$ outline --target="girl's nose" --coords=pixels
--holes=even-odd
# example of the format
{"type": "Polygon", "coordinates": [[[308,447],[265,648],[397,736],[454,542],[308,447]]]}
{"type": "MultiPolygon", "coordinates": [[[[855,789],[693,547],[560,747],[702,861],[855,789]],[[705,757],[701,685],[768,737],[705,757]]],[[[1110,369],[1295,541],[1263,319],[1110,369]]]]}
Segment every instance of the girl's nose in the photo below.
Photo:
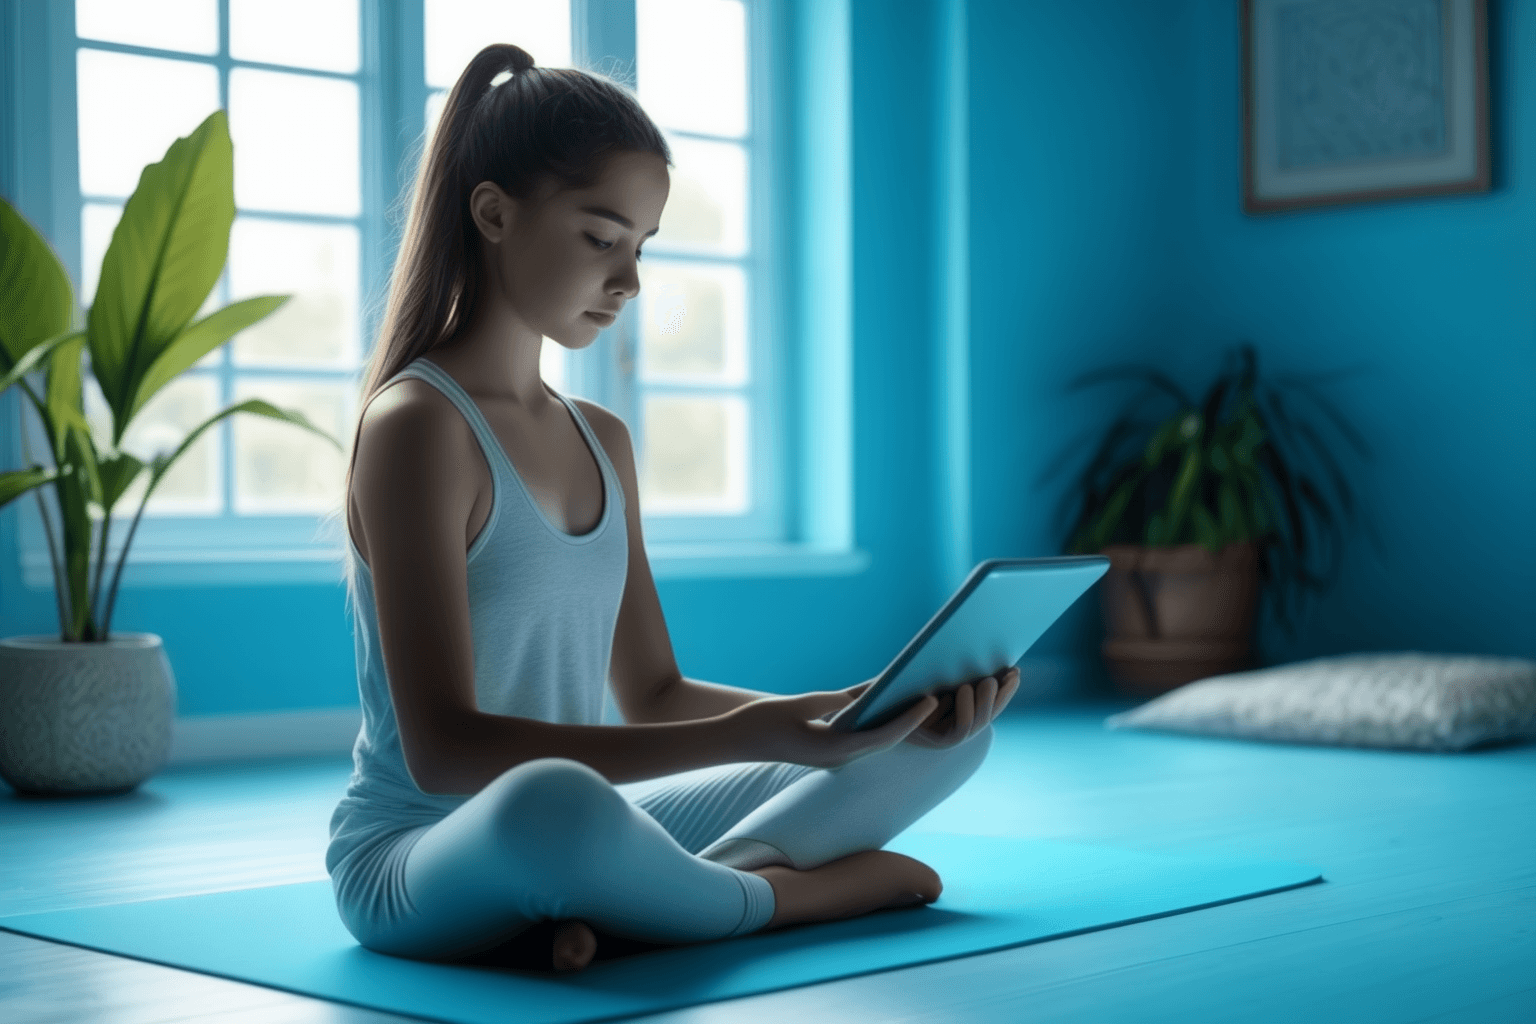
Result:
{"type": "Polygon", "coordinates": [[[637,261],[629,260],[608,284],[610,293],[622,294],[626,299],[634,298],[640,290],[640,284],[637,261]]]}

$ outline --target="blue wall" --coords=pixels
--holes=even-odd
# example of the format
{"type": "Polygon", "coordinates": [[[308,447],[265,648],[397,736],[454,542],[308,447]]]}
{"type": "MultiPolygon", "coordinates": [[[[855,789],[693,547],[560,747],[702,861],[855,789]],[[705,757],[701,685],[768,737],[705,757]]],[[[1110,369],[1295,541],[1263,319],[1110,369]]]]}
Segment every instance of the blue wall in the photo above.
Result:
{"type": "Polygon", "coordinates": [[[1536,154],[1536,12],[1529,3],[1498,0],[1490,4],[1494,186],[1490,193],[1339,208],[1252,219],[1240,213],[1235,4],[1198,0],[1187,108],[1197,127],[1184,171],[1195,196],[1187,226],[1199,258],[1183,296],[1184,343],[1192,353],[1236,336],[1252,337],[1275,367],[1305,372],[1362,364],[1370,369],[1334,392],[1377,450],[1377,458],[1359,474],[1367,510],[1383,534],[1385,559],[1358,541],[1349,548],[1339,588],[1322,603],[1295,643],[1270,629],[1268,652],[1279,661],[1341,650],[1402,649],[1536,656],[1536,184],[1530,169],[1536,154]]]}
{"type": "MultiPolygon", "coordinates": [[[[1263,370],[1309,373],[1363,365],[1367,371],[1331,386],[1331,394],[1373,445],[1377,457],[1351,475],[1364,508],[1384,540],[1384,557],[1353,531],[1336,588],[1308,610],[1293,641],[1267,616],[1259,645],[1266,663],[1354,650],[1395,649],[1536,656],[1536,207],[1529,167],[1536,154],[1536,81],[1519,58],[1536,56],[1536,19],[1528,4],[1494,3],[1490,12],[1495,185],[1491,193],[1253,216],[1242,213],[1240,184],[1239,35],[1236,4],[1225,0],[1035,4],[974,0],[971,11],[973,509],[978,558],[1012,549],[1043,550],[1058,538],[1047,517],[1064,484],[1038,488],[1035,479],[1059,446],[1088,426],[1096,433],[1130,392],[1106,387],[1067,397],[1064,383],[1087,369],[1125,360],[1158,364],[1189,390],[1204,391],[1225,347],[1244,338],[1257,344],[1263,370]]],[[[1085,601],[1044,639],[1067,651],[1092,652],[1101,625],[1085,601]]]]}
{"type": "MultiPolygon", "coordinates": [[[[1051,457],[1071,438],[1092,438],[1125,395],[1108,388],[1067,396],[1064,383],[1086,370],[1128,358],[1159,363],[1191,389],[1203,389],[1223,347],[1245,337],[1259,345],[1264,368],[1308,372],[1366,363],[1372,370],[1334,392],[1378,451],[1356,484],[1388,547],[1383,560],[1354,535],[1338,589],[1315,606],[1293,643],[1266,621],[1260,641],[1267,662],[1356,649],[1415,649],[1536,655],[1536,212],[1529,172],[1536,86],[1516,54],[1536,55],[1536,17],[1513,2],[1494,5],[1495,191],[1486,195],[1359,206],[1255,218],[1240,212],[1236,5],[1224,0],[1103,0],[1095,4],[971,0],[966,6],[969,225],[969,512],[973,558],[1057,553],[1060,535],[1050,513],[1066,482],[1038,483],[1051,457]]],[[[940,182],[933,148],[950,136],[941,101],[944,0],[852,0],[854,502],[856,543],[871,554],[870,568],[852,577],[662,580],[658,585],[681,668],[693,677],[781,692],[847,685],[873,674],[928,616],[945,588],[936,483],[946,476],[935,377],[943,363],[934,325],[944,321],[940,182]]],[[[183,715],[328,707],[356,702],[351,634],[341,585],[122,589],[113,626],[162,634],[176,669],[183,715]]],[[[0,636],[56,630],[52,593],[25,590],[14,555],[15,510],[0,510],[0,636]]],[[[1100,617],[1090,596],[1043,637],[1036,651],[1079,659],[1095,686],[1100,617]]],[[[0,398],[0,443],[15,431],[17,395],[0,398]]]]}
{"type": "MultiPolygon", "coordinates": [[[[975,558],[1059,553],[1062,537],[1052,512],[1068,481],[1038,482],[1058,451],[1074,436],[1097,436],[1110,410],[1103,395],[1065,396],[1064,383],[1091,368],[1125,359],[1176,336],[1177,299],[1188,262],[1179,245],[1180,203],[1188,188],[1178,171],[1188,115],[1178,75],[1188,19],[1169,17],[1176,5],[1125,0],[1087,4],[972,0],[969,7],[971,354],[971,500],[975,558]]],[[[1035,650],[1094,659],[1102,627],[1095,592],[1077,603],[1038,643],[1035,650]]]]}

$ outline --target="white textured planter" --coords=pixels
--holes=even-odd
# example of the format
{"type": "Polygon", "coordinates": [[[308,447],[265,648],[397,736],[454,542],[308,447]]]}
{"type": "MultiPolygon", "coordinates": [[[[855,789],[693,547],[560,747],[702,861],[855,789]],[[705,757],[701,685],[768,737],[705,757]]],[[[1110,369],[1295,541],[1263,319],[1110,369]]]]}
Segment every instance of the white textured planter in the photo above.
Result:
{"type": "Polygon", "coordinates": [[[0,776],[19,792],[46,795],[123,793],[131,790],[163,768],[169,755],[176,702],[175,682],[160,636],[152,633],[114,633],[106,642],[63,642],[54,634],[0,638],[0,776]]]}

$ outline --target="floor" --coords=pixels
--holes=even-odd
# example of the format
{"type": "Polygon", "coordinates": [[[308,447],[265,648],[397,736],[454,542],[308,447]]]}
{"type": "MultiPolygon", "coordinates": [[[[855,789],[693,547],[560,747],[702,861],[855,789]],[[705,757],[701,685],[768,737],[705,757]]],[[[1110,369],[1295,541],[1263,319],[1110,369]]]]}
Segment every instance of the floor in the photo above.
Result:
{"type": "MultiPolygon", "coordinates": [[[[648,1024],[720,1024],[739,1021],[856,1022],[1175,1021],[1338,1022],[1536,1022],[1536,744],[1452,755],[1281,746],[1101,729],[1110,704],[1011,709],[999,723],[994,751],[979,774],[914,829],[1071,840],[1149,850],[1302,861],[1322,867],[1326,883],[1237,903],[1015,949],[638,1018],[648,1024]]],[[[0,785],[0,915],[322,879],[326,824],[351,768],[346,758],[309,759],[167,769],[129,796],[65,801],[20,800],[0,785]]],[[[201,1021],[223,1024],[347,1024],[408,1020],[0,931],[0,1019],[12,1024],[154,1024],[201,1021]]]]}

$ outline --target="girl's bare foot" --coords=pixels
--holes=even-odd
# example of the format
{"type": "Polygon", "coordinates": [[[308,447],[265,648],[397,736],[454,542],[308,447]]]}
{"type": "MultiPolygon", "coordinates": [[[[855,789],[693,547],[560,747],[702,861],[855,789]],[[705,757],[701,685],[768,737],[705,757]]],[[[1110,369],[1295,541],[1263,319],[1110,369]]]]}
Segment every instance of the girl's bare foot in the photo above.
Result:
{"type": "Polygon", "coordinates": [[[557,923],[552,943],[552,968],[557,971],[567,972],[583,969],[592,961],[597,949],[597,940],[590,927],[580,920],[571,919],[557,923]]]}
{"type": "Polygon", "coordinates": [[[752,871],[769,881],[775,892],[775,913],[766,928],[849,918],[888,908],[934,902],[943,890],[939,875],[920,861],[888,850],[863,851],[804,872],[783,866],[763,867],[752,871]]]}

